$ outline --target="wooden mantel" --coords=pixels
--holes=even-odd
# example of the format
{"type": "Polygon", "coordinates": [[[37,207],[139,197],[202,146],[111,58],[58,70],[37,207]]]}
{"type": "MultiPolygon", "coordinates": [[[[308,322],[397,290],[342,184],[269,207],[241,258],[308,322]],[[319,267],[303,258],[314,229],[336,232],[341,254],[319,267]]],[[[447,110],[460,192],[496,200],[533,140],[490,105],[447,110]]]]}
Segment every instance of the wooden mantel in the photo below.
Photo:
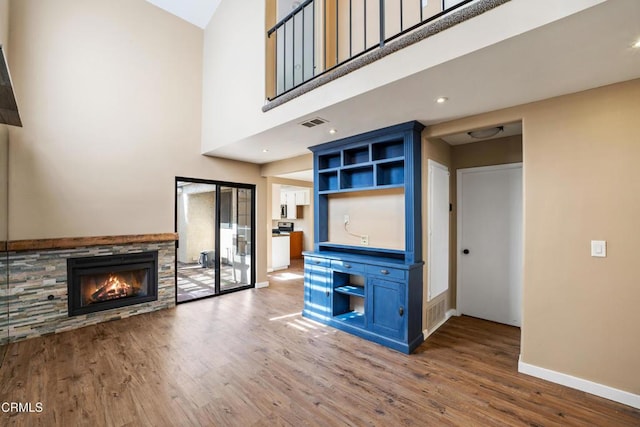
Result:
{"type": "Polygon", "coordinates": [[[10,241],[6,242],[6,249],[9,251],[21,251],[42,250],[65,249],[90,246],[115,245],[133,243],[165,242],[178,240],[178,233],[160,233],[158,234],[124,235],[114,236],[76,237],[46,239],[22,240],[10,241]]]}

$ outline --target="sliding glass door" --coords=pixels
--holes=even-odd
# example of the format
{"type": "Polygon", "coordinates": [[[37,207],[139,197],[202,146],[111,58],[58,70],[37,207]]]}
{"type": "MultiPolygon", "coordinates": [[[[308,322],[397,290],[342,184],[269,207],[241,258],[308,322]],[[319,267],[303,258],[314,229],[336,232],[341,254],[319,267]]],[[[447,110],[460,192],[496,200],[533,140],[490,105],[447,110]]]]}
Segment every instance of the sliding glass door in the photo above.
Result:
{"type": "Polygon", "coordinates": [[[255,186],[251,185],[177,177],[176,182],[176,228],[179,238],[176,253],[176,301],[179,303],[217,295],[227,292],[253,287],[255,283],[254,254],[253,250],[255,213],[254,202],[255,186]]]}
{"type": "Polygon", "coordinates": [[[220,271],[220,279],[221,290],[225,291],[248,286],[252,284],[252,261],[251,250],[253,246],[253,199],[252,190],[244,188],[220,186],[220,222],[219,226],[221,266],[220,271]]]}

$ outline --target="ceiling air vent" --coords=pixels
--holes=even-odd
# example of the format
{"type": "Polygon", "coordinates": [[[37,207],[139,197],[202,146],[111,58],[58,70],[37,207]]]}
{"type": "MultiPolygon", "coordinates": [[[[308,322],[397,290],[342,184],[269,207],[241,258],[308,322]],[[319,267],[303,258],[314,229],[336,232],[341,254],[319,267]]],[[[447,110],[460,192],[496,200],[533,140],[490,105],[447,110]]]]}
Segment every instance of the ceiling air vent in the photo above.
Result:
{"type": "Polygon", "coordinates": [[[320,118],[321,117],[317,117],[300,123],[301,125],[309,128],[317,126],[328,122],[328,120],[320,118]]]}

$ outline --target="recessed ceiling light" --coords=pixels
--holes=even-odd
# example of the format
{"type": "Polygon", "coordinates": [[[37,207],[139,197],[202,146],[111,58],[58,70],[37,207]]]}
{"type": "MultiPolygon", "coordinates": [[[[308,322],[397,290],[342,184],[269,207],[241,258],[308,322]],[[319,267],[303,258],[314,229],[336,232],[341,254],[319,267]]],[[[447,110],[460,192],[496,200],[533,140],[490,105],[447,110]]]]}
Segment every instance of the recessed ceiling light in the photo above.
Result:
{"type": "Polygon", "coordinates": [[[640,39],[638,39],[633,46],[635,48],[640,48],[640,39]]]}
{"type": "Polygon", "coordinates": [[[265,148],[265,149],[262,150],[263,153],[267,153],[269,150],[265,148]]]}
{"type": "Polygon", "coordinates": [[[448,98],[446,97],[438,97],[436,100],[436,102],[441,104],[446,102],[447,100],[448,102],[448,98]]]}
{"type": "Polygon", "coordinates": [[[329,131],[330,134],[335,134],[337,133],[337,129],[333,128],[332,127],[329,131]]]}

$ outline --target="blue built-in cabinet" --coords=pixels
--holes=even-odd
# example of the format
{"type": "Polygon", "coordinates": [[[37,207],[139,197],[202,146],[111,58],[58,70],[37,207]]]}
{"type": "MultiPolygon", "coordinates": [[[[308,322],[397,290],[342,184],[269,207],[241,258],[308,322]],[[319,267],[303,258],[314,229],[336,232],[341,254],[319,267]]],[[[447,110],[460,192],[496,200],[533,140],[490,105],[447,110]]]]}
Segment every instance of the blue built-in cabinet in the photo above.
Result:
{"type": "Polygon", "coordinates": [[[314,155],[314,250],[303,253],[305,258],[304,271],[305,281],[304,316],[405,353],[410,353],[423,342],[422,323],[422,274],[423,270],[421,216],[421,133],[423,126],[417,122],[410,122],[319,145],[310,148],[314,155]],[[403,189],[405,201],[405,250],[336,244],[328,241],[329,201],[332,195],[359,191],[377,191],[391,188],[403,189]]]}

